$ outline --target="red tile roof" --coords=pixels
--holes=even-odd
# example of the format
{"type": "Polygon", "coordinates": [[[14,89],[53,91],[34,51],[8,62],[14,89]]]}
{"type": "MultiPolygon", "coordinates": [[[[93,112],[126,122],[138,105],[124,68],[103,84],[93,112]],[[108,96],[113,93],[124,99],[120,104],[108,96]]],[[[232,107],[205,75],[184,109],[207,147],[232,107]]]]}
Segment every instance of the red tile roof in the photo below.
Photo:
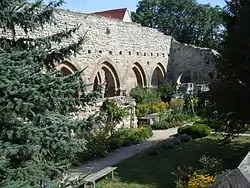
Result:
{"type": "Polygon", "coordinates": [[[96,12],[90,14],[92,14],[102,16],[109,18],[121,20],[123,20],[125,14],[127,10],[126,8],[122,8],[123,9],[106,10],[108,11],[96,12]]]}

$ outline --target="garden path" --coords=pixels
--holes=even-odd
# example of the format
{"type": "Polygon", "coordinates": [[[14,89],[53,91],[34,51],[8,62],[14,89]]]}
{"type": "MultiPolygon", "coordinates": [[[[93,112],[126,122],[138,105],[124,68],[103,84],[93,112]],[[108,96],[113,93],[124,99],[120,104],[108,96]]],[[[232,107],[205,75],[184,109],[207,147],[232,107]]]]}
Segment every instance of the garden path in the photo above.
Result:
{"type": "Polygon", "coordinates": [[[91,172],[99,171],[100,170],[108,166],[112,166],[117,164],[126,159],[130,158],[139,153],[151,147],[168,138],[173,135],[177,134],[177,128],[169,128],[171,129],[163,130],[159,130],[153,131],[153,136],[147,140],[139,144],[130,146],[128,147],[124,147],[120,148],[115,151],[110,153],[107,157],[98,159],[91,161],[87,162],[84,164],[74,168],[70,171],[70,175],[73,176],[74,179],[80,177],[84,176],[83,177],[91,172]]]}

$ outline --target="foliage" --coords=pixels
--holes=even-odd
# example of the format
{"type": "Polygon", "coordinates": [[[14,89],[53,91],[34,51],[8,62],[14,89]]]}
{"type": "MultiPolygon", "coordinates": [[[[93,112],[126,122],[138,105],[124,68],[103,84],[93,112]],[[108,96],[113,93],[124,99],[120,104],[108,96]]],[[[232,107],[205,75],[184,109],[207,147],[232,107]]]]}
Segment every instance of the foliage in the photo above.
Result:
{"type": "Polygon", "coordinates": [[[195,175],[191,176],[189,182],[187,184],[187,188],[203,188],[207,187],[207,186],[215,181],[215,178],[214,177],[207,174],[206,175],[200,174],[193,174],[195,175]]]}
{"type": "Polygon", "coordinates": [[[175,93],[176,93],[176,88],[177,84],[175,83],[170,83],[166,82],[162,84],[161,84],[158,90],[160,94],[161,100],[165,102],[170,102],[170,101],[175,93]]]}
{"type": "Polygon", "coordinates": [[[139,86],[136,87],[131,90],[130,96],[135,99],[135,100],[137,104],[141,104],[153,102],[157,102],[161,101],[160,94],[156,90],[152,89],[153,90],[143,88],[139,86]]]}
{"type": "Polygon", "coordinates": [[[208,4],[204,5],[203,4],[199,4],[195,1],[185,0],[140,0],[137,9],[135,13],[132,13],[132,17],[133,21],[139,23],[143,26],[155,28],[166,34],[171,36],[183,43],[193,44],[199,46],[203,47],[207,47],[219,50],[221,49],[221,44],[223,37],[224,31],[223,27],[225,24],[224,18],[226,14],[225,11],[218,6],[214,7],[208,4]]]}
{"type": "Polygon", "coordinates": [[[160,121],[158,122],[154,122],[151,126],[153,130],[162,130],[170,128],[175,127],[179,124],[177,123],[171,123],[164,121],[160,121]]]}
{"type": "Polygon", "coordinates": [[[116,100],[112,99],[108,99],[104,101],[102,107],[101,105],[100,111],[106,113],[107,118],[107,122],[105,122],[109,124],[113,124],[115,125],[119,123],[124,117],[128,115],[128,112],[126,108],[123,108],[119,107],[118,102],[116,100]]]}
{"type": "Polygon", "coordinates": [[[211,133],[211,129],[208,125],[202,124],[194,124],[196,125],[182,127],[178,128],[178,134],[186,134],[190,136],[195,139],[198,138],[204,137],[210,134],[211,133]]]}
{"type": "Polygon", "coordinates": [[[185,103],[184,108],[185,111],[190,114],[194,114],[192,115],[196,114],[196,109],[198,106],[199,98],[192,95],[186,95],[184,98],[185,103]]]}
{"type": "Polygon", "coordinates": [[[154,113],[158,113],[163,112],[167,110],[169,106],[167,102],[166,103],[164,102],[149,102],[151,103],[138,104],[136,107],[136,113],[137,117],[140,117],[154,113]]]}
{"type": "Polygon", "coordinates": [[[181,141],[182,142],[188,142],[192,140],[192,137],[188,135],[184,134],[180,135],[178,137],[181,141]]]}
{"type": "Polygon", "coordinates": [[[145,133],[146,131],[146,137],[144,138],[149,138],[153,136],[153,134],[152,127],[148,125],[140,125],[139,128],[142,127],[146,129],[145,133]]]}
{"type": "MultiPolygon", "coordinates": [[[[192,166],[191,172],[187,173],[187,176],[200,167],[199,160],[205,153],[209,156],[215,156],[223,161],[223,170],[228,169],[234,169],[240,164],[242,160],[249,151],[250,145],[250,139],[246,137],[239,137],[234,140],[228,146],[222,146],[220,141],[222,137],[215,137],[211,135],[202,139],[196,139],[184,144],[177,145],[173,148],[167,149],[161,148],[157,155],[149,155],[149,152],[145,152],[123,161],[118,164],[118,171],[115,175],[115,181],[110,179],[101,181],[97,183],[97,187],[106,188],[116,187],[125,188],[153,188],[157,187],[162,188],[170,188],[175,187],[175,182],[178,178],[172,174],[176,171],[177,166],[181,166],[181,169],[186,166],[192,166]]],[[[155,146],[154,151],[159,146],[155,146]]]]}
{"type": "Polygon", "coordinates": [[[48,36],[33,35],[29,32],[34,32],[38,33],[47,25],[51,25],[55,26],[54,13],[55,8],[59,7],[63,2],[62,0],[50,2],[47,6],[43,6],[43,1],[40,0],[33,4],[26,4],[26,0],[0,0],[0,26],[2,34],[0,38],[0,139],[0,150],[1,154],[0,171],[0,187],[40,187],[42,183],[48,183],[61,176],[61,172],[67,169],[75,158],[77,154],[85,150],[85,139],[81,139],[87,135],[93,124],[99,124],[98,119],[94,116],[84,120],[75,120],[74,117],[78,112],[84,113],[86,105],[91,105],[99,94],[95,92],[86,93],[86,88],[89,84],[84,83],[81,78],[82,71],[78,71],[65,77],[61,72],[57,71],[55,67],[81,50],[84,39],[83,37],[72,39],[72,36],[76,36],[79,26],[69,27],[66,29],[48,36]],[[80,91],[77,96],[75,91],[80,91]]]}
{"type": "Polygon", "coordinates": [[[218,175],[222,173],[223,169],[222,160],[217,158],[212,157],[205,155],[203,155],[199,160],[200,166],[202,167],[200,167],[203,174],[209,174],[218,175]]]}
{"type": "Polygon", "coordinates": [[[216,107],[217,118],[221,125],[221,131],[228,133],[226,137],[232,137],[236,134],[245,132],[246,128],[246,124],[249,124],[250,100],[248,93],[250,92],[250,67],[249,60],[250,48],[249,44],[250,36],[250,25],[248,24],[250,20],[250,2],[248,1],[230,0],[227,7],[229,18],[227,28],[227,35],[225,40],[224,49],[222,53],[222,57],[217,64],[217,77],[216,81],[211,88],[211,95],[209,99],[216,107]]]}
{"type": "Polygon", "coordinates": [[[117,130],[114,130],[111,125],[105,125],[104,127],[94,132],[87,138],[88,142],[86,146],[87,148],[86,152],[82,153],[82,160],[92,159],[94,157],[104,157],[108,155],[108,153],[112,151],[121,147],[124,147],[139,143],[149,138],[153,135],[152,129],[148,126],[146,126],[142,125],[137,128],[121,128],[117,130]]]}
{"type": "Polygon", "coordinates": [[[183,110],[183,109],[185,102],[183,99],[175,99],[171,101],[170,102],[169,104],[171,109],[176,112],[182,112],[183,110]]]}
{"type": "Polygon", "coordinates": [[[184,124],[190,122],[195,122],[201,118],[197,116],[193,116],[182,112],[178,112],[169,110],[162,113],[160,113],[160,120],[159,122],[155,122],[151,125],[152,129],[156,130],[167,129],[169,128],[182,126],[184,124]]]}
{"type": "Polygon", "coordinates": [[[176,184],[176,188],[204,188],[211,184],[215,181],[215,176],[222,173],[223,171],[222,160],[220,159],[214,158],[209,156],[203,155],[199,160],[200,166],[197,168],[190,167],[178,168],[176,173],[175,174],[177,178],[176,184]]]}

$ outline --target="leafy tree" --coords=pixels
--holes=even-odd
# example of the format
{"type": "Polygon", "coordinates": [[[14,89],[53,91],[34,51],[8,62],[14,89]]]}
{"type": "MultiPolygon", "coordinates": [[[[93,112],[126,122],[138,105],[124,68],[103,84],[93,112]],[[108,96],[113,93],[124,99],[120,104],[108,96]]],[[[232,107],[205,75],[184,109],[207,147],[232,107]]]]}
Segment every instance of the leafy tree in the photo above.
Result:
{"type": "Polygon", "coordinates": [[[97,92],[89,93],[85,92],[86,85],[81,78],[82,71],[66,76],[62,76],[55,68],[57,64],[62,62],[82,49],[82,44],[84,40],[82,37],[68,45],[62,45],[62,43],[72,37],[77,31],[80,26],[76,26],[52,35],[38,38],[32,36],[32,32],[37,31],[47,25],[55,25],[54,14],[55,8],[63,4],[62,0],[50,2],[48,5],[44,6],[42,0],[38,0],[33,4],[27,4],[25,0],[0,0],[0,27],[3,33],[0,37],[0,154],[0,187],[41,187],[41,183],[45,183],[50,182],[61,175],[61,172],[66,169],[75,158],[76,155],[85,150],[85,141],[83,137],[90,130],[92,125],[98,119],[92,117],[85,120],[74,120],[74,114],[77,112],[83,112],[87,104],[91,104],[99,94],[97,92]],[[81,90],[78,98],[75,97],[75,92],[81,90]]]}
{"type": "Polygon", "coordinates": [[[164,33],[173,37],[177,40],[183,43],[193,44],[198,46],[205,47],[209,47],[215,49],[220,50],[221,46],[220,45],[224,32],[223,28],[224,24],[224,18],[225,12],[218,6],[212,8],[209,4],[205,5],[199,4],[192,0],[140,0],[136,12],[132,13],[132,17],[133,21],[139,23],[143,26],[152,27],[157,29],[164,33]]]}
{"type": "Polygon", "coordinates": [[[119,123],[121,122],[124,117],[128,115],[128,110],[127,108],[123,108],[119,107],[119,105],[117,101],[113,99],[108,99],[104,101],[103,104],[100,109],[102,112],[106,113],[107,118],[107,122],[105,123],[109,124],[114,125],[114,127],[119,123]]]}
{"type": "Polygon", "coordinates": [[[244,132],[247,126],[246,125],[250,123],[250,100],[249,96],[250,90],[250,43],[249,44],[250,38],[250,1],[231,0],[228,4],[227,8],[229,17],[227,36],[225,42],[225,46],[222,55],[222,57],[217,66],[217,79],[211,90],[211,100],[216,105],[217,115],[217,119],[221,126],[222,131],[229,133],[229,136],[239,133],[244,132]]]}
{"type": "Polygon", "coordinates": [[[159,88],[159,92],[161,97],[161,100],[165,102],[170,102],[173,96],[176,92],[176,90],[177,84],[175,83],[170,83],[166,82],[162,84],[161,84],[159,88]]]}

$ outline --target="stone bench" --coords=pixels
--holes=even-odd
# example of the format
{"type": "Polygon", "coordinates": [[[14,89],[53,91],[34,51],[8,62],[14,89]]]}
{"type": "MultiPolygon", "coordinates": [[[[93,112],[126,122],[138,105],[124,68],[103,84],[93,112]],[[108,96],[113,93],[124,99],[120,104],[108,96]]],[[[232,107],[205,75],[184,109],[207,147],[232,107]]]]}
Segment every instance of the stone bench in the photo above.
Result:
{"type": "Polygon", "coordinates": [[[155,114],[150,114],[144,117],[139,118],[138,121],[138,125],[151,125],[155,122],[158,122],[159,120],[159,114],[157,113],[153,113],[155,114]]]}
{"type": "Polygon", "coordinates": [[[107,167],[101,170],[90,174],[86,177],[84,179],[84,188],[89,185],[90,182],[93,186],[95,188],[95,181],[105,176],[110,173],[112,174],[112,179],[114,179],[113,171],[117,169],[117,167],[107,167]]]}

